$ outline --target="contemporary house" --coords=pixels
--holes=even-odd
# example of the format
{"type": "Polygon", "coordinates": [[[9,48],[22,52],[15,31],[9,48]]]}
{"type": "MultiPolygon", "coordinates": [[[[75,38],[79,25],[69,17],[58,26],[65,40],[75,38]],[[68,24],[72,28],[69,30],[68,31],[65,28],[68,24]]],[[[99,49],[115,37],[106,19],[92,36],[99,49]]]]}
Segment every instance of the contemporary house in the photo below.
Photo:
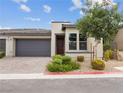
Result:
{"type": "Polygon", "coordinates": [[[51,23],[51,30],[39,29],[16,29],[0,30],[0,49],[6,51],[6,56],[13,57],[11,56],[26,57],[48,57],[52,56],[56,54],[67,55],[71,55],[69,56],[75,57],[79,55],[82,55],[86,57],[84,58],[90,58],[94,48],[95,55],[100,58],[104,57],[103,56],[103,43],[101,38],[101,41],[99,43],[92,37],[87,38],[80,35],[79,31],[77,30],[75,25],[68,22],[55,21],[51,23]]]}

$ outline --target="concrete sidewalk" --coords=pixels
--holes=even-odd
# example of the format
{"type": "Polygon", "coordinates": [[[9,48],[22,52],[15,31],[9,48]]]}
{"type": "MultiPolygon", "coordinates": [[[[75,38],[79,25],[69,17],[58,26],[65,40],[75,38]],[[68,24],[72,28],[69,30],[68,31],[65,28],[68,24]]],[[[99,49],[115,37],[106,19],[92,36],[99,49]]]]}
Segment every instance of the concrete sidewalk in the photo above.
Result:
{"type": "Polygon", "coordinates": [[[71,79],[86,78],[112,78],[110,77],[118,78],[123,77],[123,74],[121,73],[105,74],[89,74],[75,75],[45,75],[40,73],[36,73],[34,74],[0,74],[0,79],[4,79],[2,80],[7,79],[67,79],[65,78],[71,79]]]}

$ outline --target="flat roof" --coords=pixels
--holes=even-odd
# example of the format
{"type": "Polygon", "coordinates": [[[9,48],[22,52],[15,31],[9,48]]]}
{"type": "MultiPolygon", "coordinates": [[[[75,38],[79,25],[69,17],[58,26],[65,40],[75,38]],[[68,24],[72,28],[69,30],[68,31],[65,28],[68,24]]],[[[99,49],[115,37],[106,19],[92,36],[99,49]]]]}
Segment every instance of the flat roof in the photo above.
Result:
{"type": "Polygon", "coordinates": [[[51,30],[43,29],[0,29],[0,35],[4,35],[17,36],[51,36],[51,30]]]}
{"type": "Polygon", "coordinates": [[[71,23],[68,21],[52,21],[52,23],[71,23]]]}

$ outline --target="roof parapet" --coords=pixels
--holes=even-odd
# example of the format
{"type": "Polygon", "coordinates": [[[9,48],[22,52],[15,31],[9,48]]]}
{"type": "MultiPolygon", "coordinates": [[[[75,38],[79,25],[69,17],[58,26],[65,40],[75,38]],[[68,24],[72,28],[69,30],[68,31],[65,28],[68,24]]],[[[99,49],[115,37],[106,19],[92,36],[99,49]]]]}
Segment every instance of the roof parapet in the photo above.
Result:
{"type": "Polygon", "coordinates": [[[51,21],[51,23],[71,23],[68,21],[51,21]]]}
{"type": "Polygon", "coordinates": [[[62,24],[62,30],[65,30],[67,28],[76,28],[76,25],[74,24],[62,24]]]}

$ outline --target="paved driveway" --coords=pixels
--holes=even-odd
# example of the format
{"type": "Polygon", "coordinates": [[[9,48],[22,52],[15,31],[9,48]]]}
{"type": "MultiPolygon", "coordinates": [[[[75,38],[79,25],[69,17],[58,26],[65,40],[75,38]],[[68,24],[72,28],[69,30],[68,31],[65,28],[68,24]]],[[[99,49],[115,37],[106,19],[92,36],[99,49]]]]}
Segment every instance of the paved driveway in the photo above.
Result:
{"type": "Polygon", "coordinates": [[[8,58],[10,57],[6,57],[2,59],[0,59],[0,74],[15,73],[21,74],[22,72],[22,74],[27,73],[42,73],[46,68],[46,63],[47,65],[50,60],[50,58],[48,57],[12,57],[8,58]]]}

